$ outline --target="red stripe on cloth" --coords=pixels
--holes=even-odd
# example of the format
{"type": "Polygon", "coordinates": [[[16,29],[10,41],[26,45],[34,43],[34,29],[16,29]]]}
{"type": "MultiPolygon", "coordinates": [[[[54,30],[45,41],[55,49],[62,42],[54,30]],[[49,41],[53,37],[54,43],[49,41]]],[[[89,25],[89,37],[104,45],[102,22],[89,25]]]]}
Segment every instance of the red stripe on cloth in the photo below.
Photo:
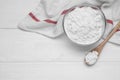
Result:
{"type": "Polygon", "coordinates": [[[47,20],[43,20],[48,23],[57,24],[57,21],[49,20],[51,19],[45,19],[47,20]]]}
{"type": "Polygon", "coordinates": [[[117,32],[120,31],[120,29],[118,29],[117,32]]]}
{"type": "Polygon", "coordinates": [[[108,24],[109,23],[113,25],[113,21],[108,19],[106,20],[108,24]]]}
{"type": "Polygon", "coordinates": [[[40,21],[40,20],[36,18],[36,16],[32,13],[30,11],[29,15],[32,19],[38,22],[40,21]]]}
{"type": "Polygon", "coordinates": [[[61,15],[65,14],[70,10],[64,10],[61,14],[61,15]]]}
{"type": "Polygon", "coordinates": [[[69,11],[73,11],[75,8],[70,9],[72,8],[65,10],[60,14],[63,15],[69,12],[69,11]]]}
{"type": "MultiPolygon", "coordinates": [[[[33,13],[29,13],[29,16],[34,20],[38,22],[40,22],[40,21],[33,13]]],[[[45,19],[47,20],[43,20],[48,23],[57,24],[57,21],[49,20],[51,19],[45,19]]]]}

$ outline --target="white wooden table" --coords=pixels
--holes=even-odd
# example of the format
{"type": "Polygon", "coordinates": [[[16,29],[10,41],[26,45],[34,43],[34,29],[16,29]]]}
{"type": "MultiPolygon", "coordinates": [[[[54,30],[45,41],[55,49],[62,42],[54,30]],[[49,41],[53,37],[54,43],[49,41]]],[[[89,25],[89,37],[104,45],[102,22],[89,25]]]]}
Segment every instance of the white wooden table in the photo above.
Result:
{"type": "Polygon", "coordinates": [[[120,80],[120,46],[114,45],[109,43],[106,45],[98,62],[95,66],[91,67],[86,66],[83,62],[83,59],[85,55],[84,51],[81,51],[80,47],[72,44],[71,45],[64,34],[60,37],[56,39],[50,39],[35,33],[25,32],[18,29],[17,30],[17,25],[19,21],[23,19],[32,9],[34,9],[39,2],[39,0],[0,0],[0,80],[89,80],[120,80]]]}

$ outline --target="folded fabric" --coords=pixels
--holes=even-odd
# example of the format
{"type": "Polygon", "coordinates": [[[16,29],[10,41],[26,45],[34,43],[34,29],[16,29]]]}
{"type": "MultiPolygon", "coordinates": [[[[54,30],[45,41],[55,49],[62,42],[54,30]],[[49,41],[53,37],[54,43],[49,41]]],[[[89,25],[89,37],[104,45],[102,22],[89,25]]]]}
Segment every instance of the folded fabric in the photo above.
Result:
{"type": "MultiPolygon", "coordinates": [[[[96,6],[99,6],[105,15],[107,24],[105,33],[104,37],[106,37],[113,28],[118,21],[119,21],[120,17],[120,4],[119,6],[120,0],[41,0],[38,6],[31,12],[26,16],[26,18],[21,21],[18,26],[21,29],[27,31],[39,33],[43,35],[51,38],[55,38],[64,33],[63,27],[62,23],[63,25],[63,19],[64,15],[68,12],[71,7],[78,5],[84,4],[85,3],[89,3],[96,6]]],[[[120,44],[120,31],[118,30],[115,35],[111,38],[109,42],[115,43],[116,44],[120,44]]]]}

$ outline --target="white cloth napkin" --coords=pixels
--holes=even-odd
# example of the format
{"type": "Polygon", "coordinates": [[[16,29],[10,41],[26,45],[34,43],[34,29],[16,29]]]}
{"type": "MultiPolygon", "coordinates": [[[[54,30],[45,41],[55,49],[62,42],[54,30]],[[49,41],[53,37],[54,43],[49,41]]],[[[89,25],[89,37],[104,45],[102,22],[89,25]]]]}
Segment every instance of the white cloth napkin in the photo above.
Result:
{"type": "MultiPolygon", "coordinates": [[[[64,33],[63,28],[62,21],[63,23],[63,18],[66,13],[70,8],[74,6],[79,5],[86,3],[88,3],[98,6],[100,6],[102,10],[105,15],[107,23],[106,29],[104,37],[110,32],[118,21],[119,21],[120,17],[120,4],[119,6],[120,0],[41,0],[38,6],[31,12],[19,23],[18,27],[23,30],[33,32],[39,33],[43,35],[51,38],[55,38],[64,33]]],[[[120,44],[120,32],[119,29],[116,33],[116,34],[108,41],[116,44],[120,44]]]]}

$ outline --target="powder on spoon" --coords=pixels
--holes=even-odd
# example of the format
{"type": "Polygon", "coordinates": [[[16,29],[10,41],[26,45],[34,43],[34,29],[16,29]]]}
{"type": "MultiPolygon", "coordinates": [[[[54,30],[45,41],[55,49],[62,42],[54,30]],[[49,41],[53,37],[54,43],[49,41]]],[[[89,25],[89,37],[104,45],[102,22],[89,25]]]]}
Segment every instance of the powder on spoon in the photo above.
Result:
{"type": "Polygon", "coordinates": [[[64,28],[67,35],[73,42],[80,44],[90,44],[94,43],[100,39],[103,33],[105,24],[103,15],[100,14],[102,13],[98,10],[96,10],[90,7],[81,7],[83,8],[76,7],[73,11],[69,12],[65,17],[64,24],[64,28]]]}
{"type": "Polygon", "coordinates": [[[97,51],[94,51],[90,52],[86,55],[85,60],[86,64],[92,66],[90,65],[94,65],[97,61],[98,57],[98,52],[97,51]]]}

